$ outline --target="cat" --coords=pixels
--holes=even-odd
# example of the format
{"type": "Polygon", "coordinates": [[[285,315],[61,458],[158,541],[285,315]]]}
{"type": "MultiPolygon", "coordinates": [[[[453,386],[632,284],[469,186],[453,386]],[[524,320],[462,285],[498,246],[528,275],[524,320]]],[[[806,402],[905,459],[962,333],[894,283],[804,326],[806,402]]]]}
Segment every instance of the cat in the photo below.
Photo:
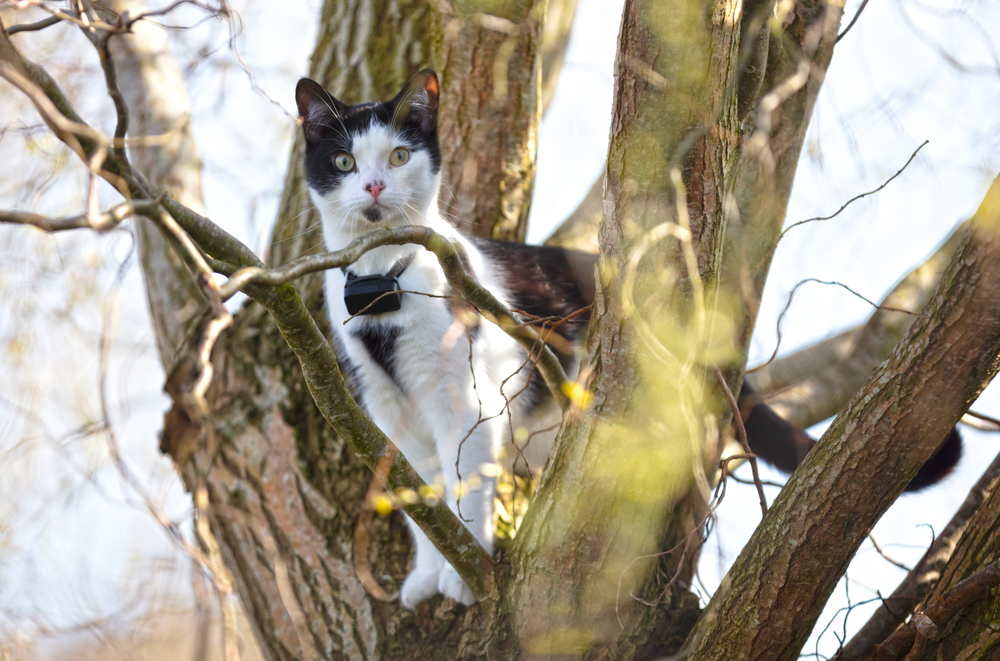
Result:
{"type": "MultiPolygon", "coordinates": [[[[519,344],[495,325],[481,320],[455,300],[435,256],[417,245],[376,247],[347,268],[326,271],[324,292],[338,354],[352,377],[358,397],[376,423],[399,448],[425,482],[441,486],[447,502],[488,552],[493,553],[493,513],[496,478],[500,468],[513,466],[521,472],[538,471],[544,465],[561,420],[561,410],[519,344]],[[397,289],[403,293],[374,298],[397,289]]],[[[304,133],[306,181],[321,218],[325,246],[333,252],[378,226],[426,225],[459,245],[464,268],[506,306],[539,318],[567,318],[554,329],[564,341],[551,343],[570,378],[575,378],[580,364],[573,348],[589,324],[588,308],[594,297],[596,255],[561,249],[468,238],[446,219],[438,208],[442,162],[437,133],[439,82],[434,71],[420,71],[392,101],[344,105],[319,84],[304,77],[296,86],[296,99],[304,133]]],[[[406,518],[415,546],[414,566],[399,590],[402,604],[408,608],[439,593],[470,606],[474,595],[418,526],[406,518]]],[[[752,448],[759,447],[762,456],[790,471],[814,442],[760,402],[752,401],[746,425],[752,448]]],[[[740,395],[743,403],[754,395],[746,386],[740,395]]]]}

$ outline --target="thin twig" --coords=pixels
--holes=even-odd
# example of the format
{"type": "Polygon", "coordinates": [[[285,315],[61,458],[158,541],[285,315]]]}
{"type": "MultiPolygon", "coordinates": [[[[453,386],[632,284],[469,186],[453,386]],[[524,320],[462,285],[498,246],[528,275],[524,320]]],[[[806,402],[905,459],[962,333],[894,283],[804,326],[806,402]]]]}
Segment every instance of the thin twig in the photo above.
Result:
{"type": "Polygon", "coordinates": [[[896,560],[886,555],[871,533],[869,533],[868,538],[872,543],[877,553],[888,562],[907,572],[913,571],[911,568],[896,560]]]}
{"type": "Polygon", "coordinates": [[[837,37],[834,43],[838,43],[851,29],[859,19],[861,14],[868,4],[869,0],[863,0],[860,6],[850,22],[842,32],[837,37]]]}
{"type": "Polygon", "coordinates": [[[796,222],[783,230],[775,242],[753,270],[759,270],[776,249],[780,242],[789,231],[799,226],[809,223],[828,220],[837,216],[841,213],[850,205],[856,201],[879,192],[895,179],[901,175],[914,159],[921,149],[929,143],[929,140],[924,140],[912,153],[904,165],[894,174],[876,188],[857,195],[851,198],[846,202],[835,212],[827,216],[815,217],[796,222]]]}
{"type": "Polygon", "coordinates": [[[757,458],[750,447],[747,434],[738,403],[727,383],[721,369],[715,366],[714,370],[718,381],[731,406],[739,440],[750,463],[754,482],[759,496],[762,515],[767,515],[767,504],[757,465],[757,458]]]}
{"type": "Polygon", "coordinates": [[[763,363],[747,370],[747,373],[752,373],[768,367],[777,357],[782,341],[781,324],[792,303],[795,294],[800,286],[811,282],[821,284],[841,287],[870,305],[877,310],[882,310],[907,314],[916,317],[918,313],[912,311],[894,307],[881,305],[864,296],[850,287],[838,281],[827,281],[814,278],[807,278],[797,282],[790,293],[785,305],[776,322],[776,332],[777,338],[776,345],[770,357],[763,363]]]}

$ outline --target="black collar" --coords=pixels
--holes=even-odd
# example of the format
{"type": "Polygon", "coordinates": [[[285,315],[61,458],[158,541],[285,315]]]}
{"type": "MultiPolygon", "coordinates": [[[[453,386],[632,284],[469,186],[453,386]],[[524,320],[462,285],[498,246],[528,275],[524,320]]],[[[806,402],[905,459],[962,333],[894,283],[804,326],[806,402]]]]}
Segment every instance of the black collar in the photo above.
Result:
{"type": "Polygon", "coordinates": [[[397,311],[401,308],[402,292],[399,291],[398,278],[414,259],[416,250],[396,262],[386,275],[358,276],[345,267],[341,267],[347,279],[344,288],[344,301],[350,315],[374,315],[397,311]]]}

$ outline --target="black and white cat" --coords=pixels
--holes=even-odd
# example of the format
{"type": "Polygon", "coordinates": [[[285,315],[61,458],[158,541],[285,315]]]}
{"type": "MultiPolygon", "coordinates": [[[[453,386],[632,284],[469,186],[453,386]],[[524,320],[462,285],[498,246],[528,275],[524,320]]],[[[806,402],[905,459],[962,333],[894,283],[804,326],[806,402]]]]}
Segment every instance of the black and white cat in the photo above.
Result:
{"type": "MultiPolygon", "coordinates": [[[[376,424],[392,439],[425,481],[443,490],[448,505],[455,510],[487,551],[493,551],[493,513],[496,478],[501,468],[517,461],[534,471],[544,465],[562,414],[540,377],[532,371],[522,347],[495,325],[480,320],[449,298],[450,289],[435,256],[417,245],[376,247],[348,268],[326,272],[326,300],[340,356],[353,372],[360,399],[376,424]],[[350,319],[358,304],[347,302],[362,284],[383,287],[394,279],[403,292],[396,305],[376,306],[350,319]],[[518,448],[514,439],[530,436],[530,442],[518,448]]],[[[295,93],[306,141],[306,175],[312,198],[320,212],[327,249],[337,250],[378,226],[425,225],[462,246],[465,269],[509,307],[539,317],[565,317],[586,307],[593,299],[596,256],[559,249],[465,238],[438,210],[442,158],[437,138],[438,78],[432,71],[422,71],[391,101],[346,106],[309,78],[300,80],[295,93]]],[[[419,528],[407,518],[416,546],[415,565],[401,588],[401,601],[408,609],[439,592],[467,605],[475,602],[471,591],[419,528]]],[[[751,445],[762,457],[790,471],[815,443],[764,405],[750,401],[746,416],[751,445]]],[[[957,433],[938,452],[944,462],[928,474],[936,482],[958,461],[957,433]]],[[[576,341],[590,318],[580,313],[556,329],[565,340],[576,341]]],[[[579,366],[563,342],[560,357],[571,377],[579,366]]],[[[753,391],[744,388],[740,402],[747,402],[753,391]]]]}
{"type": "MultiPolygon", "coordinates": [[[[451,291],[435,256],[417,245],[383,246],[367,253],[348,269],[326,272],[326,300],[340,354],[350,364],[363,404],[375,422],[395,443],[425,481],[443,488],[449,506],[457,511],[486,550],[492,552],[495,481],[501,467],[522,459],[535,471],[544,464],[562,413],[538,376],[532,378],[525,351],[499,327],[469,316],[467,309],[446,299],[451,291]],[[344,294],[345,284],[370,275],[395,276],[400,290],[430,294],[403,293],[399,310],[350,317],[344,294]],[[514,449],[510,431],[523,428],[535,434],[525,448],[514,449]]],[[[306,170],[309,189],[320,212],[326,247],[334,251],[377,226],[426,225],[462,246],[466,269],[506,305],[530,312],[541,303],[545,314],[565,315],[586,306],[578,280],[593,283],[593,256],[580,254],[579,279],[564,251],[492,242],[474,242],[461,235],[438,211],[441,159],[437,138],[438,80],[433,72],[423,71],[393,101],[348,106],[334,99],[317,83],[303,78],[295,93],[306,139],[306,170]],[[516,272],[525,296],[511,296],[511,273],[516,272]]],[[[474,596],[421,530],[408,519],[416,547],[415,567],[402,585],[401,602],[409,608],[439,592],[468,605],[474,596]]],[[[559,327],[571,339],[587,323],[585,318],[559,327]]]]}

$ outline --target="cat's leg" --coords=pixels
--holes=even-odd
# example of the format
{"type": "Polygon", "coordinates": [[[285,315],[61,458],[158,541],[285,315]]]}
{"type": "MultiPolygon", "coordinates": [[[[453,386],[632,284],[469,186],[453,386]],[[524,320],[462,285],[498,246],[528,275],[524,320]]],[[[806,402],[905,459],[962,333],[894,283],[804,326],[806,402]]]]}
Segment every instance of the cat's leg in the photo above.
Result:
{"type": "MultiPolygon", "coordinates": [[[[390,391],[370,393],[367,404],[373,421],[390,437],[412,466],[427,484],[433,484],[441,470],[432,434],[420,417],[413,414],[413,407],[390,391]]],[[[414,563],[400,590],[400,600],[404,607],[411,610],[419,603],[438,594],[440,574],[446,563],[442,555],[420,528],[409,516],[405,516],[414,544],[414,563]]]]}
{"type": "Polygon", "coordinates": [[[430,598],[439,593],[440,576],[443,568],[446,564],[445,559],[421,529],[410,517],[406,515],[406,521],[414,541],[415,553],[414,566],[404,581],[400,593],[400,599],[403,606],[408,609],[413,610],[418,603],[430,598]]]}
{"type": "MultiPolygon", "coordinates": [[[[500,419],[483,420],[478,416],[478,404],[472,416],[467,408],[463,415],[441,416],[434,430],[445,482],[447,503],[488,553],[493,553],[493,517],[497,475],[495,451],[500,430],[500,419]]],[[[466,605],[475,603],[475,597],[455,569],[445,561],[441,570],[438,589],[442,594],[466,605]]]]}

